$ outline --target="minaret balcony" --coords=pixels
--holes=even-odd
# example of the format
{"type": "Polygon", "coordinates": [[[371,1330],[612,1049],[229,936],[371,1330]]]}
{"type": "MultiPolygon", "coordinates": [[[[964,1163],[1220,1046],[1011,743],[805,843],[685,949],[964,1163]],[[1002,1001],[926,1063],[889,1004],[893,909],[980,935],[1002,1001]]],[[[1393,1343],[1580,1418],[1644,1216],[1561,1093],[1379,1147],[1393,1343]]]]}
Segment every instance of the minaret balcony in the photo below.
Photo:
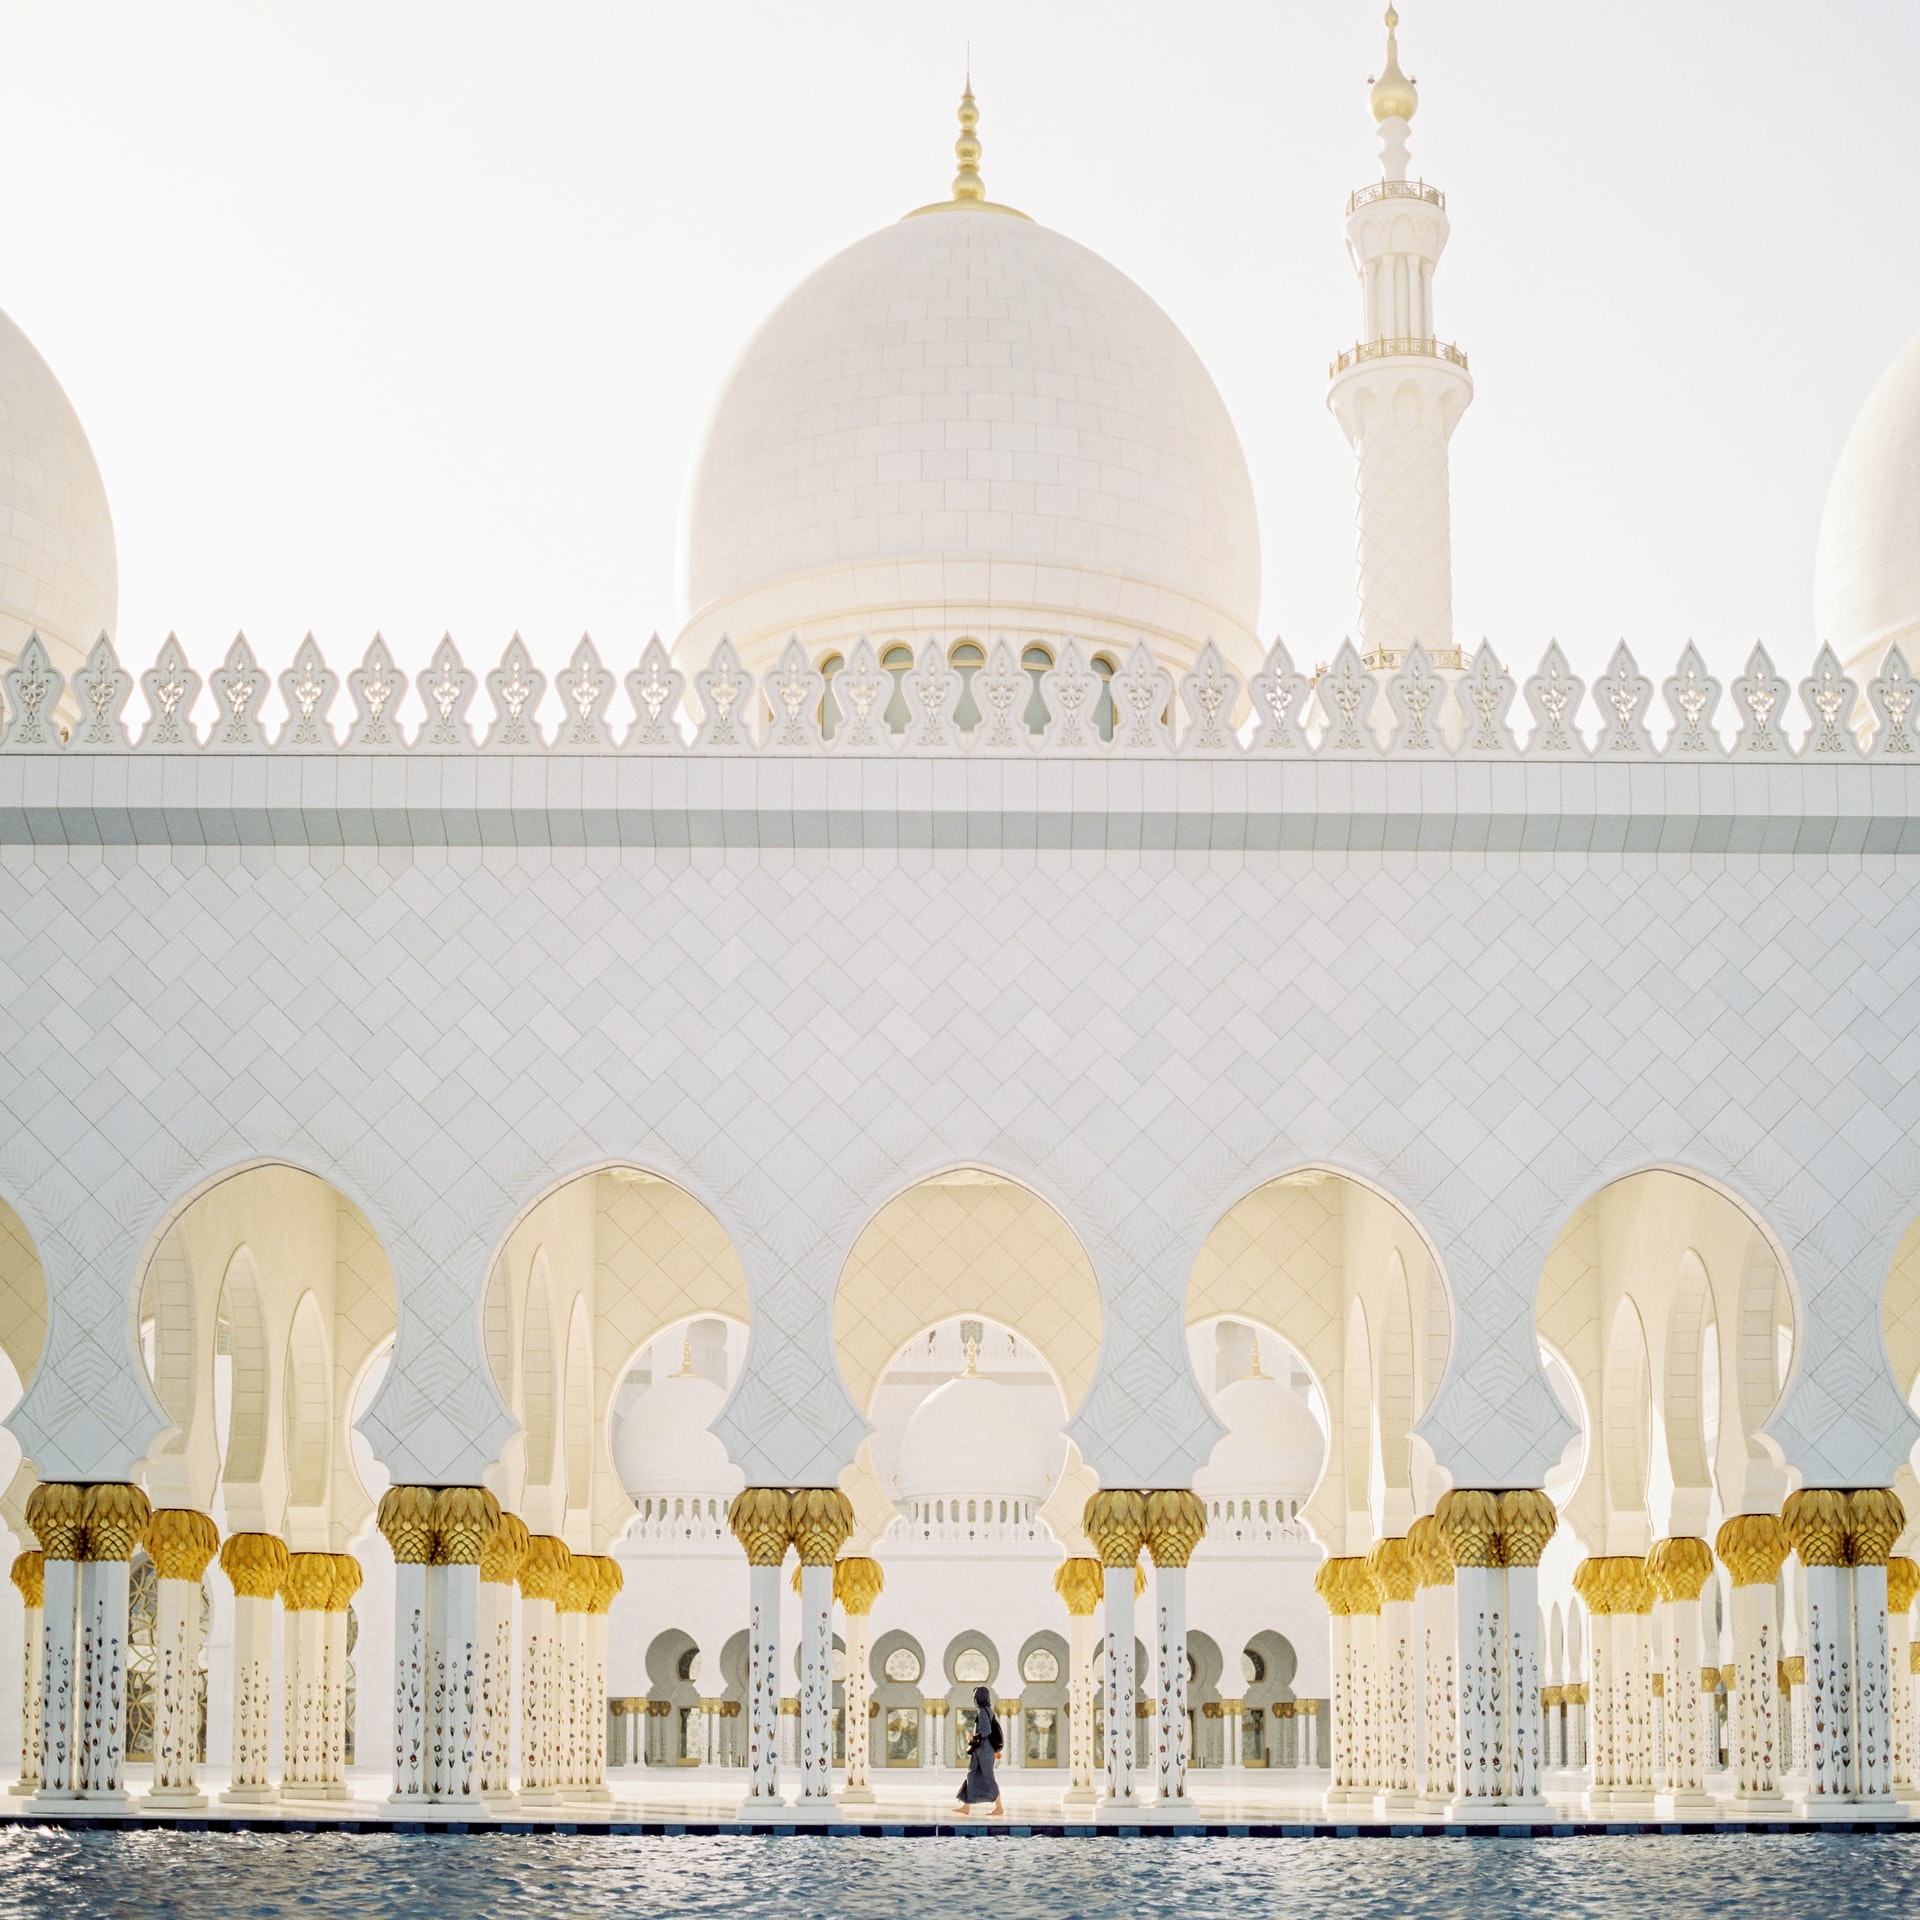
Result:
{"type": "Polygon", "coordinates": [[[1394,358],[1425,358],[1445,361],[1465,371],[1470,370],[1466,350],[1430,337],[1385,337],[1358,343],[1353,347],[1340,353],[1330,365],[1329,377],[1334,378],[1346,371],[1367,361],[1394,358]]]}
{"type": "Polygon", "coordinates": [[[1349,217],[1360,208],[1378,201],[1398,199],[1422,201],[1445,211],[1446,199],[1442,190],[1421,180],[1382,179],[1354,191],[1346,204],[1345,212],[1349,217]]]}

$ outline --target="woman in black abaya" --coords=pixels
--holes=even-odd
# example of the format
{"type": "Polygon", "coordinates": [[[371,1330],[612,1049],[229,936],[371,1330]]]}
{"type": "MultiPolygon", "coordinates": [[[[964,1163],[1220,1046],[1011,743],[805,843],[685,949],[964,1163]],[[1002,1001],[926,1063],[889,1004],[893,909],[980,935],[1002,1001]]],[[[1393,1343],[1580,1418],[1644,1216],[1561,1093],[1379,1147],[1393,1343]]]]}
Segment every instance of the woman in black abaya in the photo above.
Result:
{"type": "Polygon", "coordinates": [[[969,1742],[969,1765],[955,1808],[955,1813],[967,1813],[976,1805],[990,1803],[990,1811],[997,1815],[1005,1813],[995,1774],[995,1760],[1003,1745],[1003,1730],[994,1712],[988,1687],[982,1685],[975,1688],[976,1713],[973,1734],[969,1742]]]}

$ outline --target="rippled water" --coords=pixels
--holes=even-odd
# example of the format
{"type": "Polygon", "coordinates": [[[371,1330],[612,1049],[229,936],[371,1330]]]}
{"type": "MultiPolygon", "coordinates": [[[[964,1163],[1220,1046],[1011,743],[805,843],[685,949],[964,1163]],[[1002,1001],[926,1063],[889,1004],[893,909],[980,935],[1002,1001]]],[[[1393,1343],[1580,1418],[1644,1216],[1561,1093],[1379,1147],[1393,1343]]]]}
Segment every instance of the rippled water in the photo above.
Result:
{"type": "Polygon", "coordinates": [[[990,1920],[1126,1920],[1127,1915],[1359,1920],[1503,1920],[1631,1920],[1738,1914],[1742,1920],[1866,1920],[1915,1913],[1920,1891],[1920,1836],[1728,1836],[1495,1839],[1325,1840],[756,1837],[593,1837],[83,1833],[16,1830],[0,1834],[0,1916],[298,1916],[311,1920],[451,1913],[469,1920],[596,1916],[777,1915],[783,1920],[903,1920],[913,1915],[977,1915],[990,1920]]]}

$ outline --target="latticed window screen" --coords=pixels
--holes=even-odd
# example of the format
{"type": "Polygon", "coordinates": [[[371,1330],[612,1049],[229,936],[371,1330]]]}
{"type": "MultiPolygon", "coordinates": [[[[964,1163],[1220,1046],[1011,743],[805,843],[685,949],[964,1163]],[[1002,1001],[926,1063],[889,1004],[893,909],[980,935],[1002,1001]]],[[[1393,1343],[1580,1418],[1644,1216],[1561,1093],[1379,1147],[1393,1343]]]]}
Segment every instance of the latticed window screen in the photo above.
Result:
{"type": "MultiPolygon", "coordinates": [[[[153,1561],[142,1551],[135,1551],[129,1570],[128,1640],[125,1719],[125,1757],[130,1761],[152,1761],[154,1755],[157,1697],[156,1652],[159,1581],[153,1561]]],[[[207,1725],[207,1697],[206,1642],[211,1623],[211,1603],[203,1582],[201,1590],[200,1648],[196,1684],[197,1758],[206,1759],[207,1725]]]]}

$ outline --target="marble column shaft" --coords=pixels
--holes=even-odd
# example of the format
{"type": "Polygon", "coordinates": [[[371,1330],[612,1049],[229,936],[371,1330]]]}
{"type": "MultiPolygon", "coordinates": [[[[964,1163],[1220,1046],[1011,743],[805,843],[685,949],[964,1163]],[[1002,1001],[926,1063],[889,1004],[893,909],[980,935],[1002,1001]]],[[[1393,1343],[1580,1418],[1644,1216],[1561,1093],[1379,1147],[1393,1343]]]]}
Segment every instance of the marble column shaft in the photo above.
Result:
{"type": "Polygon", "coordinates": [[[16,1557],[9,1575],[22,1597],[24,1615],[21,1708],[21,1773],[9,1791],[17,1797],[36,1792],[40,1784],[39,1763],[41,1734],[44,1595],[44,1554],[38,1549],[28,1549],[16,1557]]]}

